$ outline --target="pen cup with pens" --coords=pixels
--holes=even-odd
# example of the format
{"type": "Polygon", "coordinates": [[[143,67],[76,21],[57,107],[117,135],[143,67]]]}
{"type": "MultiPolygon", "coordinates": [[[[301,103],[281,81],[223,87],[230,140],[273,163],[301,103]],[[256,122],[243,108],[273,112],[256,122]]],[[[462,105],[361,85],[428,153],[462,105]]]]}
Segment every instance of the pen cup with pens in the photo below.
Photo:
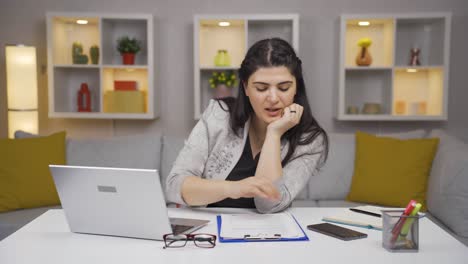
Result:
{"type": "Polygon", "coordinates": [[[383,241],[382,243],[384,248],[391,252],[418,252],[419,246],[419,218],[418,214],[412,215],[405,215],[403,210],[382,210],[383,224],[383,241]]]}

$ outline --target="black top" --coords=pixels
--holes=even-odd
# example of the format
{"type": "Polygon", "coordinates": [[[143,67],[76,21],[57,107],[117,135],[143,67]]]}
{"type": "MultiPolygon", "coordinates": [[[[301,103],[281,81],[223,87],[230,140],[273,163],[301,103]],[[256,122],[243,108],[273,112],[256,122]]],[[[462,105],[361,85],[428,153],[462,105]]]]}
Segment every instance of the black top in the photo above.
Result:
{"type": "MultiPolygon", "coordinates": [[[[225,180],[230,181],[238,181],[255,175],[256,169],[259,161],[260,153],[254,159],[252,155],[249,136],[247,135],[246,143],[241,156],[238,162],[225,180]]],[[[210,204],[206,207],[224,207],[247,208],[255,208],[254,199],[252,198],[242,198],[236,199],[226,198],[226,199],[210,204]]]]}

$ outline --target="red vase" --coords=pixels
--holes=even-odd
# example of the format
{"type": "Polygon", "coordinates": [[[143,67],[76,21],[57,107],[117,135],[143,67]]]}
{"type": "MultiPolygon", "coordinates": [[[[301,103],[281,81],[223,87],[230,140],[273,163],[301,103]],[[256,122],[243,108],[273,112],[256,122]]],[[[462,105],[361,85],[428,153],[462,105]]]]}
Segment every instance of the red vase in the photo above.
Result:
{"type": "Polygon", "coordinates": [[[135,60],[135,53],[123,53],[122,56],[123,60],[123,64],[126,65],[133,65],[135,60]]]}
{"type": "Polygon", "coordinates": [[[78,108],[78,112],[91,112],[91,96],[87,83],[82,83],[79,91],[78,92],[77,102],[78,108]]]}

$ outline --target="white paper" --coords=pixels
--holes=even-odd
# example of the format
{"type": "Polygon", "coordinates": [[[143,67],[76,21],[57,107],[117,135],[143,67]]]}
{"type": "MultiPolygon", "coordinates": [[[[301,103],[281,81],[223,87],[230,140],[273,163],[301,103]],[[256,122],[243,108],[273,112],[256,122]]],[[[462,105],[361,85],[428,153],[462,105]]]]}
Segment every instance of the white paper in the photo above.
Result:
{"type": "Polygon", "coordinates": [[[278,213],[276,214],[221,214],[222,223],[220,235],[225,238],[243,238],[247,235],[254,237],[259,237],[270,238],[275,237],[275,234],[280,234],[282,238],[294,238],[303,237],[304,235],[301,229],[290,213],[278,213]]]}

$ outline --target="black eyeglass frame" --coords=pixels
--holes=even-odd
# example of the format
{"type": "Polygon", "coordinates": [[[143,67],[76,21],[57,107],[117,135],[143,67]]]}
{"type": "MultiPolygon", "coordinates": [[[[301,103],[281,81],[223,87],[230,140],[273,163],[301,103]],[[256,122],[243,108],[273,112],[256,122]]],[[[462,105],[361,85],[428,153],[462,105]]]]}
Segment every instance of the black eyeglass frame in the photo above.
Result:
{"type": "Polygon", "coordinates": [[[194,243],[197,247],[204,248],[214,248],[216,245],[217,236],[212,234],[203,233],[189,234],[181,234],[175,235],[172,233],[168,234],[163,235],[163,239],[165,246],[163,247],[164,249],[169,248],[178,248],[185,247],[187,243],[187,241],[194,241],[194,243]],[[205,236],[209,237],[209,240],[205,240],[207,241],[212,245],[210,246],[202,246],[198,244],[197,243],[197,237],[201,238],[201,236],[205,236]],[[184,238],[177,240],[169,241],[166,239],[170,236],[179,237],[184,238]],[[180,241],[184,241],[184,243],[177,246],[172,246],[170,245],[174,242],[182,242],[180,241]]]}

